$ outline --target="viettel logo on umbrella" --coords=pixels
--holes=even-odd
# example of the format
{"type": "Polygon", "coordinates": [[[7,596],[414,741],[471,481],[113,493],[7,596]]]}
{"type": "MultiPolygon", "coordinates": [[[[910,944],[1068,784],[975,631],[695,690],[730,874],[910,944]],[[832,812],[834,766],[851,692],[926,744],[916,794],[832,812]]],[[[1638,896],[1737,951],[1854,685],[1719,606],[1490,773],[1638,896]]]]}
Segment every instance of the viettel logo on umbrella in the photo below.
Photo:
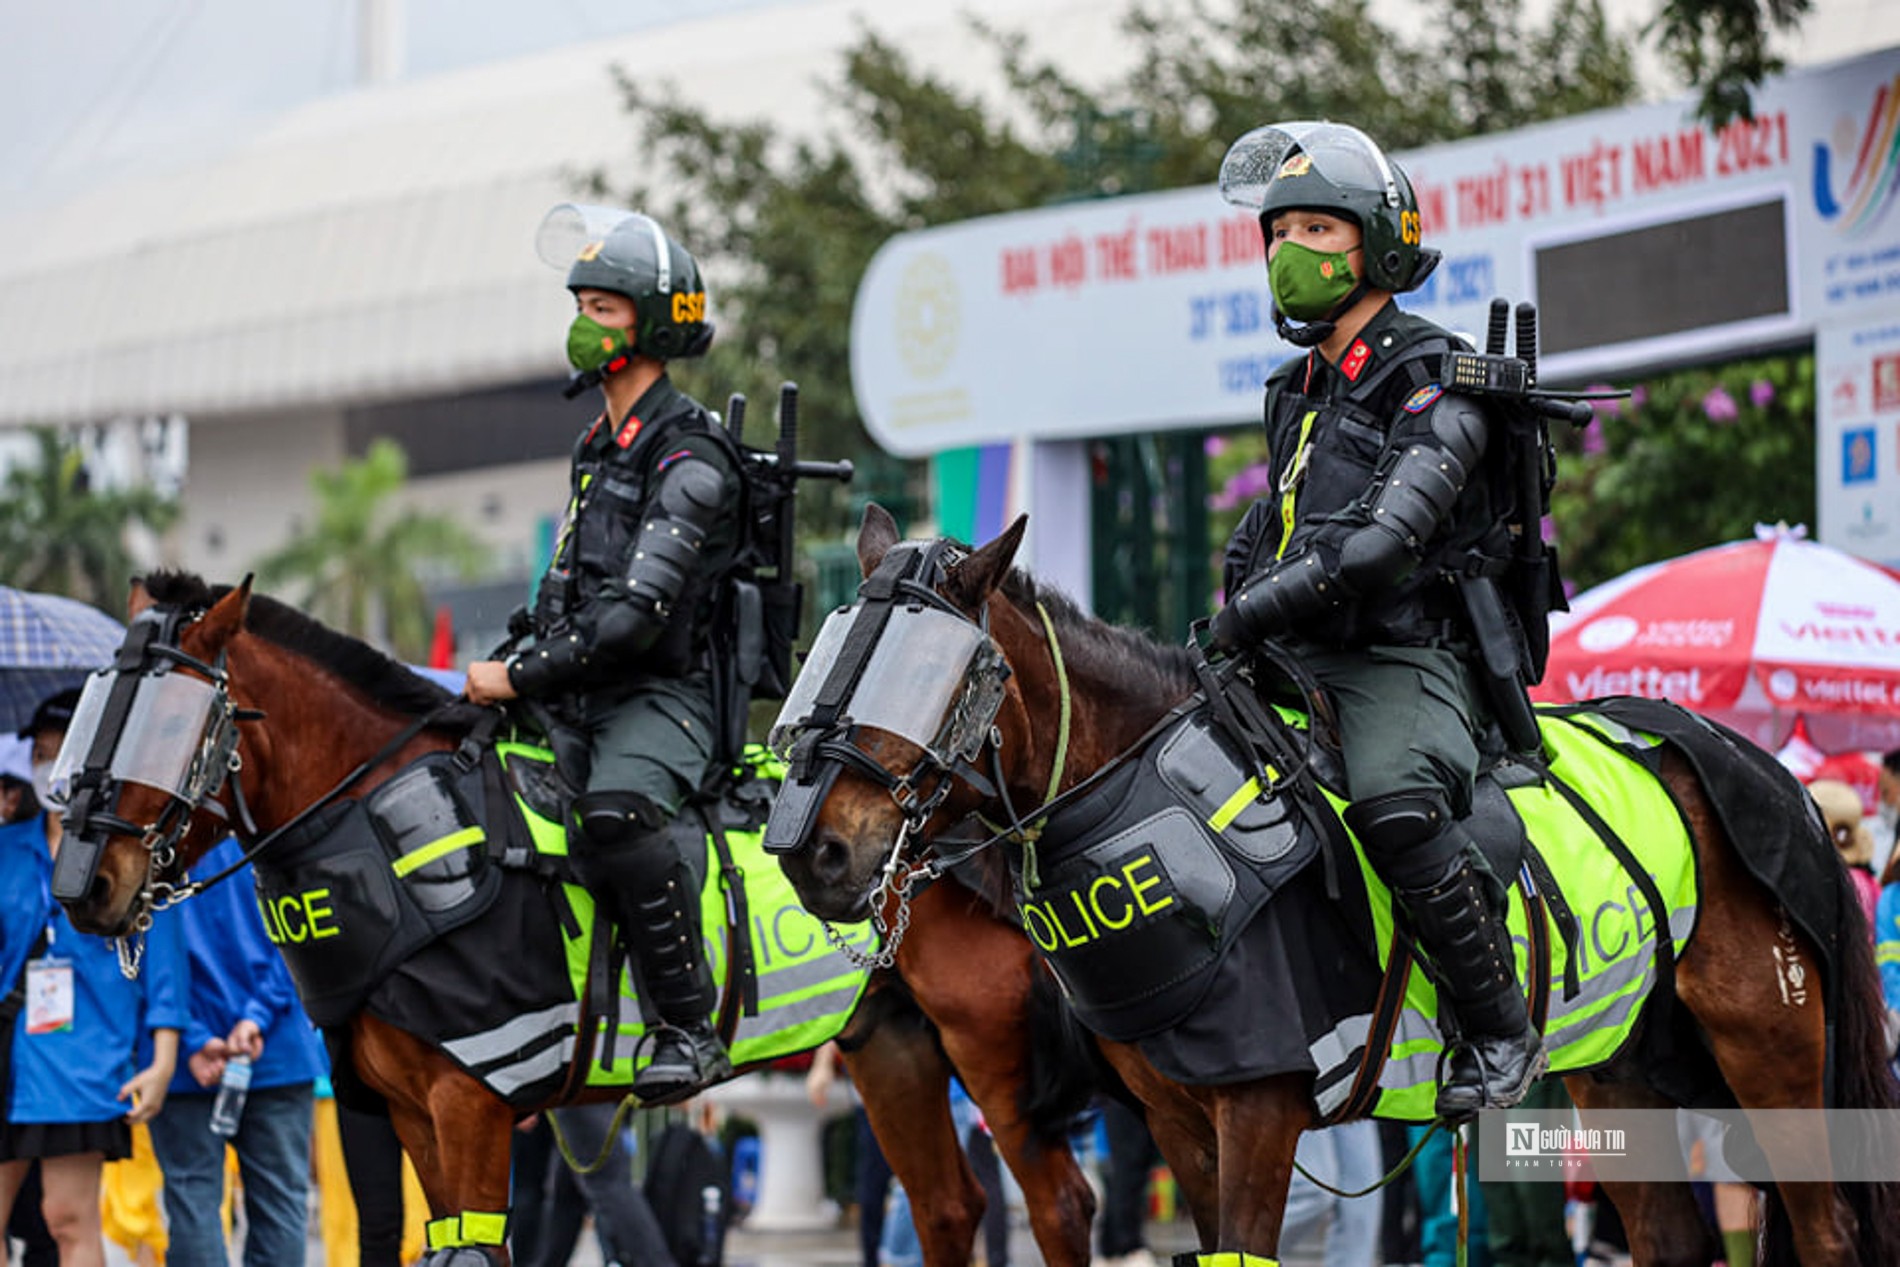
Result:
{"type": "Polygon", "coordinates": [[[1632,642],[1640,631],[1640,624],[1634,617],[1625,615],[1614,615],[1592,622],[1578,632],[1578,644],[1580,649],[1595,654],[1600,654],[1618,650],[1632,642]]]}
{"type": "Polygon", "coordinates": [[[1877,89],[1871,108],[1857,125],[1849,116],[1839,119],[1830,142],[1815,142],[1812,191],[1817,211],[1824,220],[1835,221],[1846,236],[1861,236],[1877,225],[1900,192],[1900,99],[1900,74],[1877,89]],[[1844,185],[1836,192],[1835,178],[1844,176],[1844,185]]]}

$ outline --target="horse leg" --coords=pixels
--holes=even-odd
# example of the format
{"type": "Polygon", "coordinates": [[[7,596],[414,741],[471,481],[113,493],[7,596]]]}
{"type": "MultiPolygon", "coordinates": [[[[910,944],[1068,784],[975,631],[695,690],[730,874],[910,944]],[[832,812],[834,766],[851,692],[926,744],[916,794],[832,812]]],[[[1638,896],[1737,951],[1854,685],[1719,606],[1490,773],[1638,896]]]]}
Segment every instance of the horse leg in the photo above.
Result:
{"type": "MultiPolygon", "coordinates": [[[[1679,1166],[1681,1177],[1675,1182],[1641,1182],[1600,1178],[1598,1182],[1621,1216],[1636,1267],[1705,1267],[1719,1252],[1693,1195],[1685,1167],[1679,1166]]],[[[1675,1107],[1648,1088],[1626,1083],[1603,1083],[1586,1074],[1565,1078],[1565,1083],[1581,1113],[1584,1126],[1590,1126],[1595,1113],[1613,1109],[1669,1110],[1675,1107]]],[[[1669,1146],[1674,1147],[1674,1129],[1671,1125],[1669,1146]]]]}
{"type": "Polygon", "coordinates": [[[920,1016],[887,1010],[855,1049],[845,1052],[843,1057],[880,1149],[908,1196],[925,1262],[932,1267],[967,1267],[983,1205],[983,1194],[958,1140],[948,1101],[949,1063],[920,1016]]]}
{"type": "Polygon", "coordinates": [[[1132,1095],[1141,1103],[1150,1132],[1176,1180],[1179,1199],[1189,1212],[1201,1249],[1211,1251],[1219,1247],[1221,1200],[1219,1161],[1221,1155],[1213,1115],[1212,1088],[1187,1087],[1159,1074],[1134,1045],[1100,1041],[1099,1046],[1132,1095]]]}
{"type": "Polygon", "coordinates": [[[359,1075],[390,1102],[393,1125],[416,1167],[435,1220],[463,1219],[454,1236],[477,1244],[429,1254],[424,1261],[447,1267],[484,1262],[502,1267],[511,1263],[505,1239],[514,1110],[419,1038],[373,1017],[361,1014],[353,1024],[354,1055],[359,1075]]]}
{"type": "Polygon", "coordinates": [[[1065,1140],[1030,1119],[1023,1096],[1033,1079],[1038,1026],[1032,1024],[1034,953],[1027,939],[989,915],[976,898],[958,885],[940,881],[918,899],[919,912],[900,954],[899,969],[920,1006],[937,1027],[943,1048],[971,1097],[982,1110],[996,1144],[1023,1193],[1033,1236],[1048,1267],[1086,1267],[1090,1260],[1089,1240],[1096,1199],[1065,1140]]]}
{"type": "Polygon", "coordinates": [[[1242,1251],[1261,1256],[1275,1256],[1299,1136],[1312,1124],[1311,1074],[1289,1072],[1218,1089],[1214,1099],[1214,1126],[1219,1142],[1219,1191],[1220,1213],[1217,1249],[1242,1251]]]}
{"type": "MultiPolygon", "coordinates": [[[[1822,1109],[1827,1051],[1826,1017],[1820,953],[1741,862],[1698,784],[1686,770],[1665,768],[1665,777],[1691,828],[1704,895],[1696,932],[1677,969],[1676,992],[1707,1037],[1718,1068],[1744,1110],[1822,1109]]],[[[1832,1183],[1780,1181],[1776,1185],[1794,1231],[1799,1260],[1806,1267],[1848,1267],[1859,1262],[1851,1218],[1832,1183]]],[[[1777,1113],[1750,1121],[1772,1173],[1827,1174],[1830,1147],[1820,1114],[1777,1113]]]]}

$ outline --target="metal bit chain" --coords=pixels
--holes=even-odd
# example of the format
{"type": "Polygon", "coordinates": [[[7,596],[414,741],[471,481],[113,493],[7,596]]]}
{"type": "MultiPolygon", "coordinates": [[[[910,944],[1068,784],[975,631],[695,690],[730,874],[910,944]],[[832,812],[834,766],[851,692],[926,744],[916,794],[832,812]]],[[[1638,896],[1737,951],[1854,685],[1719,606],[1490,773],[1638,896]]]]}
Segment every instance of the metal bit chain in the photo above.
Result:
{"type": "Polygon", "coordinates": [[[829,943],[855,967],[866,969],[888,968],[893,966],[896,954],[910,926],[910,891],[920,875],[930,874],[930,867],[901,867],[901,854],[912,827],[913,820],[906,818],[871,896],[871,922],[879,937],[880,948],[870,955],[858,950],[828,921],[820,921],[829,943]],[[887,925],[883,914],[885,894],[896,898],[897,907],[894,919],[887,925]]]}

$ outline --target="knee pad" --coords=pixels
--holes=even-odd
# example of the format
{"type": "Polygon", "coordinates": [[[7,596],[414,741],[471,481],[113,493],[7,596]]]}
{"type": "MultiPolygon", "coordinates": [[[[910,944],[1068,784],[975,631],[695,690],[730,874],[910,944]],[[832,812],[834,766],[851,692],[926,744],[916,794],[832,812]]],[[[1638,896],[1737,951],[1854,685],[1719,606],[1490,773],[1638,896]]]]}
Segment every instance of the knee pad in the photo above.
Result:
{"type": "Polygon", "coordinates": [[[1410,850],[1437,835],[1453,819],[1447,799],[1441,793],[1404,791],[1382,795],[1355,802],[1344,811],[1343,819],[1366,846],[1369,852],[1387,854],[1410,850]]]}
{"type": "Polygon", "coordinates": [[[1441,793],[1408,791],[1382,795],[1352,804],[1342,816],[1363,844],[1370,861],[1385,881],[1397,888],[1422,888],[1436,882],[1456,862],[1466,856],[1469,837],[1441,793]]]}
{"type": "Polygon", "coordinates": [[[588,844],[608,849],[622,849],[665,831],[668,818],[662,807],[644,794],[624,791],[588,792],[575,800],[573,810],[576,828],[588,844]]]}

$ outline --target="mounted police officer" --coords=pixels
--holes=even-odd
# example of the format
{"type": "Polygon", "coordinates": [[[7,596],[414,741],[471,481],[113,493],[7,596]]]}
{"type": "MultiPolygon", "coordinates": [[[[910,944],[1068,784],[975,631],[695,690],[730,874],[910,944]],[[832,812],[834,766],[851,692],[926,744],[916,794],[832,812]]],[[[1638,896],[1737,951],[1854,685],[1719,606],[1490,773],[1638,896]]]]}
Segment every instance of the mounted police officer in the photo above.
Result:
{"type": "Polygon", "coordinates": [[[672,1103],[730,1072],[729,1058],[710,1021],[717,999],[701,941],[698,886],[689,859],[703,850],[703,834],[675,820],[684,801],[702,785],[713,757],[715,718],[709,647],[716,592],[741,537],[742,480],[707,411],[669,380],[669,360],[703,355],[713,340],[699,268],[693,256],[645,214],[563,204],[548,215],[536,243],[543,259],[565,269],[578,311],[568,333],[568,356],[576,371],[569,395],[599,384],[606,409],[573,449],[571,498],[534,606],[532,644],[507,660],[471,664],[467,692],[479,704],[521,697],[546,702],[557,718],[586,736],[587,771],[564,771],[581,793],[574,802],[575,859],[595,893],[617,910],[649,999],[663,1020],[633,1091],[645,1103],[672,1103]]]}
{"type": "Polygon", "coordinates": [[[1508,529],[1482,467],[1498,424],[1479,399],[1444,389],[1440,367],[1445,353],[1468,345],[1442,328],[1398,309],[1392,296],[1420,286],[1439,259],[1422,244],[1417,200],[1406,174],[1357,128],[1299,121],[1259,128],[1234,143],[1223,163],[1220,186],[1227,201],[1257,210],[1266,240],[1275,330],[1306,353],[1277,368],[1266,385],[1265,422],[1275,490],[1252,506],[1226,547],[1226,605],[1213,619],[1216,644],[1241,653],[1270,638],[1281,642],[1327,688],[1337,715],[1351,805],[1346,818],[1412,924],[1450,1010],[1451,1058],[1436,1110],[1449,1120],[1516,1103],[1547,1064],[1540,1038],[1527,1016],[1503,914],[1504,887],[1483,860],[1466,826],[1482,736],[1491,719],[1468,601],[1459,591],[1471,559],[1508,557],[1508,529]]]}

